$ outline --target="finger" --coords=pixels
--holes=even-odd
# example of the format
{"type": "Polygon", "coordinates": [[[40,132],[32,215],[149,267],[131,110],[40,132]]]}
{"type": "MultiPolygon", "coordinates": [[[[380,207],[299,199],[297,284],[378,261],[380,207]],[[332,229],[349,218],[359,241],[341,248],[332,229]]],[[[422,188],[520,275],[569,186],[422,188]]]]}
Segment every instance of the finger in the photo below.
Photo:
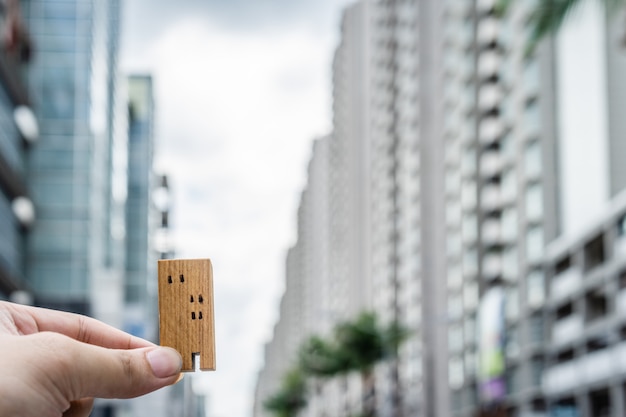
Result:
{"type": "Polygon", "coordinates": [[[63,413],[63,417],[89,417],[93,408],[94,401],[93,398],[85,398],[80,400],[72,401],[69,409],[63,413]]]}
{"type": "Polygon", "coordinates": [[[45,345],[54,350],[61,375],[65,382],[66,396],[71,400],[87,397],[110,398],[133,398],[153,391],[176,382],[181,371],[182,359],[179,353],[173,349],[162,347],[153,347],[125,350],[109,349],[83,343],[52,333],[41,333],[34,336],[42,340],[45,345]]]}
{"type": "Polygon", "coordinates": [[[132,349],[144,347],[155,346],[153,343],[131,335],[92,318],[82,315],[46,309],[7,303],[3,303],[3,307],[8,308],[11,312],[17,328],[23,334],[30,334],[47,331],[59,333],[79,341],[112,349],[132,349]]]}

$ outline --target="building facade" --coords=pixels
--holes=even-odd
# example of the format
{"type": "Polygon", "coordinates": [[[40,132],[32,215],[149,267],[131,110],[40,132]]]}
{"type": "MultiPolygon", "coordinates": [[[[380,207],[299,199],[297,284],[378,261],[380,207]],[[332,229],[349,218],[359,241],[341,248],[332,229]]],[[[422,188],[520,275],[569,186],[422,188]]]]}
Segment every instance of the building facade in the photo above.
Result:
{"type": "Polygon", "coordinates": [[[119,1],[81,1],[53,2],[33,0],[22,2],[23,16],[38,48],[28,72],[28,85],[31,90],[41,133],[41,146],[34,148],[28,159],[28,178],[39,217],[26,243],[26,275],[28,284],[37,290],[39,304],[92,314],[115,322],[114,311],[121,312],[123,263],[114,264],[108,253],[110,236],[118,236],[112,229],[121,221],[110,217],[115,211],[109,210],[114,197],[112,193],[113,137],[116,120],[117,73],[117,55],[119,43],[119,1]],[[115,288],[106,301],[101,298],[99,292],[104,287],[115,288]]]}
{"type": "Polygon", "coordinates": [[[149,324],[149,317],[157,317],[155,311],[157,295],[155,286],[150,283],[151,277],[156,277],[156,265],[157,257],[153,241],[158,220],[153,202],[153,193],[156,188],[156,176],[153,170],[154,146],[154,103],[152,78],[148,76],[133,75],[128,78],[128,110],[129,114],[128,131],[128,145],[127,192],[125,210],[126,249],[125,254],[125,282],[126,328],[141,337],[156,340],[157,333],[154,319],[149,324]]]}
{"type": "Polygon", "coordinates": [[[26,176],[26,164],[27,154],[38,138],[38,126],[31,109],[30,98],[24,78],[24,69],[30,60],[32,47],[30,37],[24,26],[19,14],[19,4],[12,3],[5,5],[0,15],[0,24],[5,34],[0,40],[0,129],[2,133],[0,140],[0,235],[4,237],[0,243],[0,298],[8,299],[19,294],[27,294],[27,300],[32,298],[32,293],[25,281],[23,247],[26,236],[35,219],[35,213],[26,176]],[[9,32],[14,33],[14,37],[8,36],[9,32]]]}
{"type": "MultiPolygon", "coordinates": [[[[328,279],[338,303],[348,316],[359,309],[373,309],[385,320],[397,319],[413,331],[397,359],[376,367],[376,409],[379,416],[500,416],[623,415],[623,372],[609,367],[609,357],[617,358],[622,337],[617,298],[609,293],[621,289],[617,251],[624,175],[624,124],[626,58],[620,49],[623,21],[609,18],[599,4],[587,2],[569,18],[557,36],[547,38],[532,53],[527,50],[535,1],[516,1],[504,15],[497,14],[494,0],[456,1],[360,1],[344,9],[341,37],[333,65],[333,131],[328,144],[328,279]]],[[[359,411],[360,384],[347,380],[336,386],[318,387],[304,415],[346,415],[359,411]]],[[[288,276],[292,286],[303,285],[304,275],[296,265],[288,276]]],[[[269,358],[282,348],[276,337],[266,349],[269,358]]],[[[279,377],[276,372],[259,379],[258,404],[262,385],[279,377]]],[[[308,295],[300,292],[298,306],[307,305],[308,295]]]]}

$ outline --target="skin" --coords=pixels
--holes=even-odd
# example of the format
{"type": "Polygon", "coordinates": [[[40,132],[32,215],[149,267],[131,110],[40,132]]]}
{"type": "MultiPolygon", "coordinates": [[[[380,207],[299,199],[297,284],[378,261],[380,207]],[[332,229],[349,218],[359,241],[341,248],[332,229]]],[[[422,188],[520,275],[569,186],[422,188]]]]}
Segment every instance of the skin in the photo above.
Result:
{"type": "Polygon", "coordinates": [[[93,398],[132,398],[143,395],[176,382],[180,379],[181,357],[175,350],[158,346],[123,332],[94,319],[79,315],[9,303],[0,301],[0,397],[0,417],[60,417],[89,416],[93,406],[93,398]]]}

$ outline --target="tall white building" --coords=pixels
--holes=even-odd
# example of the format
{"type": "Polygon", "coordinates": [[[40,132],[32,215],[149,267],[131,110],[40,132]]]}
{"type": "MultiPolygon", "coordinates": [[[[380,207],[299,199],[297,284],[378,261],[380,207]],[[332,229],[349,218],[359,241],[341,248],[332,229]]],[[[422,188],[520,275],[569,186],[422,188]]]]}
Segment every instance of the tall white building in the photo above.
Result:
{"type": "Polygon", "coordinates": [[[297,349],[305,337],[314,333],[326,333],[332,326],[335,299],[344,297],[333,297],[337,292],[337,283],[330,282],[328,270],[329,212],[329,145],[330,137],[323,137],[314,142],[312,156],[308,171],[308,184],[301,197],[301,202],[298,214],[298,241],[288,252],[286,261],[285,278],[285,289],[280,306],[280,319],[274,328],[273,338],[265,347],[265,364],[259,375],[255,396],[254,416],[267,416],[263,408],[263,402],[278,390],[284,374],[295,364],[297,349]]]}

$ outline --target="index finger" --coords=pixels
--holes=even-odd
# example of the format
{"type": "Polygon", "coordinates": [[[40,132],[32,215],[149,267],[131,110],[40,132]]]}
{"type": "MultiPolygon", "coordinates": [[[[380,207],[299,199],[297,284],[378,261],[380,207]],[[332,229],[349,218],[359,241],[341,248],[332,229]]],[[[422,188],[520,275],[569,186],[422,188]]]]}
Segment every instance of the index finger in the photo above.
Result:
{"type": "Polygon", "coordinates": [[[95,319],[82,315],[35,307],[16,305],[7,303],[6,305],[11,312],[17,329],[24,334],[29,334],[46,331],[56,332],[65,335],[81,342],[113,349],[130,349],[154,346],[151,342],[129,334],[95,319]]]}

